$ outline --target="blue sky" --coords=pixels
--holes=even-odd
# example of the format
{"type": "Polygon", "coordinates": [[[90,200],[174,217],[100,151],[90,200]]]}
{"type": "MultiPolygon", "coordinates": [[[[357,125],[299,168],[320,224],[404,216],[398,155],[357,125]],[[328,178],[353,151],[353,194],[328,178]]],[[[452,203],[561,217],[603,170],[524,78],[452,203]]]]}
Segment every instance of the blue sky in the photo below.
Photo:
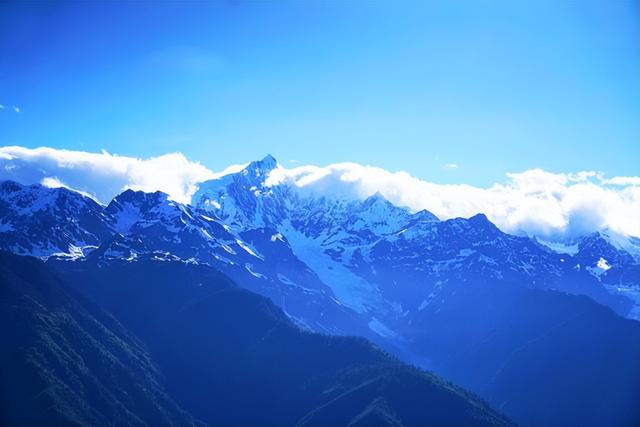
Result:
{"type": "Polygon", "coordinates": [[[168,2],[152,8],[149,3],[0,3],[0,105],[0,145],[43,146],[147,157],[177,150],[215,170],[272,154],[285,165],[350,161],[404,171],[433,182],[487,185],[504,179],[505,172],[539,168],[559,172],[595,170],[611,175],[640,175],[640,7],[637,2],[610,1],[474,2],[384,2],[380,1],[266,2],[223,1],[185,5],[168,2]]]}

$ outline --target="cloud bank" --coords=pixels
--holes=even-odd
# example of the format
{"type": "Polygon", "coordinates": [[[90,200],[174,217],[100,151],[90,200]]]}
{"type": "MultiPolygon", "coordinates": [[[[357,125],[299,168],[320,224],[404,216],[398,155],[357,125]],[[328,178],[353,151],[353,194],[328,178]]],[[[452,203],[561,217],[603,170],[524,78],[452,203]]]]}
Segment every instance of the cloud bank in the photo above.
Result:
{"type": "MultiPolygon", "coordinates": [[[[606,228],[628,235],[640,236],[640,176],[606,178],[597,172],[553,173],[538,169],[506,174],[505,182],[482,188],[464,184],[450,185],[436,184],[418,179],[405,172],[391,172],[380,168],[352,163],[337,163],[325,167],[305,166],[290,168],[279,166],[270,175],[267,181],[269,185],[288,183],[297,187],[300,191],[336,197],[363,199],[378,192],[394,204],[416,210],[427,209],[442,219],[465,217],[483,213],[502,230],[512,233],[525,233],[553,240],[573,237],[606,228]]],[[[64,186],[90,195],[105,204],[125,189],[166,192],[176,201],[188,203],[197,189],[198,183],[240,170],[245,165],[234,165],[217,174],[196,161],[188,160],[181,152],[143,159],[115,155],[106,152],[94,153],[46,148],[31,149],[15,147],[0,147],[0,180],[11,179],[26,184],[40,183],[49,186],[64,186]]]]}
{"type": "MultiPolygon", "coordinates": [[[[190,202],[191,196],[197,189],[197,183],[220,176],[199,163],[188,160],[182,153],[172,153],[145,159],[115,155],[107,152],[97,153],[56,149],[44,147],[32,149],[16,146],[0,147],[0,180],[10,179],[25,184],[40,183],[44,185],[58,187],[63,186],[89,195],[102,203],[108,203],[112,198],[126,189],[140,190],[150,192],[159,190],[169,194],[174,200],[185,203],[190,202]]],[[[223,173],[241,169],[242,166],[236,166],[223,173]]]]}
{"type": "Polygon", "coordinates": [[[463,184],[457,185],[436,184],[418,179],[404,172],[390,172],[380,168],[350,163],[340,163],[324,167],[306,166],[291,169],[279,168],[270,175],[268,183],[272,185],[287,182],[297,186],[303,191],[347,197],[364,198],[378,192],[394,204],[408,207],[415,211],[427,209],[442,219],[457,217],[468,217],[482,212],[503,231],[516,234],[524,233],[554,240],[569,238],[607,228],[627,235],[640,236],[640,177],[615,177],[607,180],[601,174],[594,172],[581,172],[573,174],[547,172],[538,168],[520,173],[508,173],[506,183],[496,184],[488,188],[481,188],[463,184]]]}

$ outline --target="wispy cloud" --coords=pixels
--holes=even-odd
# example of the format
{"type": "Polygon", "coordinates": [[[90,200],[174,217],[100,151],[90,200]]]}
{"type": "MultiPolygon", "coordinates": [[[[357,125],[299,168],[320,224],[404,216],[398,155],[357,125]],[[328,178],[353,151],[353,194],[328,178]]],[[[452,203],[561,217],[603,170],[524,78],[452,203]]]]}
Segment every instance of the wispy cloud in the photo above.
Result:
{"type": "Polygon", "coordinates": [[[445,170],[446,169],[455,169],[459,168],[459,165],[455,163],[448,163],[444,165],[445,170]]]}
{"type": "Polygon", "coordinates": [[[56,177],[45,177],[40,183],[44,186],[50,188],[66,188],[72,190],[81,194],[85,196],[93,199],[99,202],[99,200],[95,199],[95,196],[91,194],[85,192],[68,186],[61,181],[56,177]]]}
{"type": "MultiPolygon", "coordinates": [[[[15,113],[19,113],[21,112],[21,108],[19,106],[13,105],[12,105],[8,111],[12,111],[15,113]]],[[[0,110],[7,110],[7,106],[3,105],[5,104],[0,104],[0,110]]]]}

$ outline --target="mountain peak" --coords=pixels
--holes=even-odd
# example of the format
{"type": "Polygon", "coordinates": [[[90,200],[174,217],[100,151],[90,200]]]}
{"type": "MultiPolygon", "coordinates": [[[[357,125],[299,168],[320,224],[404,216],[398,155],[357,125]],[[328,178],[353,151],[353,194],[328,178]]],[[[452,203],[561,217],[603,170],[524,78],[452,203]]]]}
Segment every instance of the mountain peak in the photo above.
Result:
{"type": "Polygon", "coordinates": [[[498,231],[498,229],[488,218],[484,213],[479,213],[472,216],[468,219],[469,224],[487,229],[494,231],[498,231]]]}
{"type": "Polygon", "coordinates": [[[484,223],[489,222],[488,218],[487,217],[484,213],[477,213],[469,218],[469,221],[471,221],[480,223],[484,223]]]}
{"type": "Polygon", "coordinates": [[[414,219],[421,222],[438,222],[440,221],[438,217],[434,214],[426,209],[423,209],[413,214],[413,219],[414,219]]]}
{"type": "Polygon", "coordinates": [[[0,182],[0,190],[3,192],[11,193],[19,191],[23,189],[24,187],[23,185],[15,181],[11,180],[5,180],[0,182]]]}
{"type": "Polygon", "coordinates": [[[407,217],[410,215],[407,208],[396,206],[386,198],[378,191],[361,202],[361,211],[375,212],[379,215],[387,216],[390,215],[399,215],[403,217],[407,217]]]}
{"type": "Polygon", "coordinates": [[[147,211],[157,206],[165,204],[169,201],[169,196],[165,193],[158,191],[151,193],[147,193],[143,191],[139,191],[128,189],[115,197],[106,207],[105,211],[110,214],[114,214],[125,209],[125,205],[134,206],[143,211],[147,211]]]}
{"type": "Polygon", "coordinates": [[[160,191],[150,192],[146,192],[138,190],[127,189],[123,192],[115,197],[114,200],[130,202],[146,202],[154,201],[157,203],[168,199],[168,194],[160,191]]]}
{"type": "Polygon", "coordinates": [[[268,173],[277,167],[278,164],[276,159],[271,155],[267,154],[263,159],[251,162],[245,169],[245,171],[254,172],[256,176],[262,175],[268,173]]]}
{"type": "Polygon", "coordinates": [[[261,161],[263,163],[271,163],[274,165],[278,164],[277,163],[277,160],[271,154],[267,154],[261,161]]]}
{"type": "Polygon", "coordinates": [[[373,204],[382,202],[383,203],[390,203],[378,190],[377,192],[366,198],[363,202],[363,204],[367,205],[371,205],[373,204]]]}
{"type": "Polygon", "coordinates": [[[626,236],[620,233],[618,233],[608,228],[605,228],[589,234],[578,239],[578,244],[581,249],[589,247],[598,247],[602,248],[608,246],[616,250],[626,252],[636,260],[640,260],[640,239],[630,236],[626,236]]]}

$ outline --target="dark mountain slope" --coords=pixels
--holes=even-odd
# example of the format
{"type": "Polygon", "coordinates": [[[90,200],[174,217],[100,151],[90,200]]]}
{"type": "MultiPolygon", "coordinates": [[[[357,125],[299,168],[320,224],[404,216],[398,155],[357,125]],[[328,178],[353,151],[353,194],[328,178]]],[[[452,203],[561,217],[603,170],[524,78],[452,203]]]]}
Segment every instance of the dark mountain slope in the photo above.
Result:
{"type": "Polygon", "coordinates": [[[99,425],[144,426],[194,425],[193,418],[180,409],[161,387],[162,377],[141,343],[128,332],[111,316],[83,297],[56,280],[40,261],[0,252],[0,335],[2,339],[0,350],[0,426],[80,426],[99,425]]]}
{"type": "Polygon", "coordinates": [[[419,311],[403,333],[415,337],[411,344],[416,351],[429,357],[434,371],[484,397],[519,423],[532,426],[640,426],[640,326],[638,322],[619,317],[608,308],[600,305],[586,297],[563,294],[556,291],[528,289],[521,286],[497,283],[461,284],[450,283],[446,291],[419,311]]]}
{"type": "Polygon", "coordinates": [[[51,262],[74,284],[95,297],[146,343],[166,375],[167,387],[173,397],[195,416],[213,425],[349,425],[414,426],[437,425],[509,425],[509,421],[492,410],[476,397],[429,374],[403,364],[375,348],[363,339],[347,337],[331,337],[304,331],[293,325],[286,315],[267,299],[235,286],[228,278],[209,267],[190,263],[139,259],[135,262],[111,262],[108,267],[88,262],[62,263],[51,262]]]}

